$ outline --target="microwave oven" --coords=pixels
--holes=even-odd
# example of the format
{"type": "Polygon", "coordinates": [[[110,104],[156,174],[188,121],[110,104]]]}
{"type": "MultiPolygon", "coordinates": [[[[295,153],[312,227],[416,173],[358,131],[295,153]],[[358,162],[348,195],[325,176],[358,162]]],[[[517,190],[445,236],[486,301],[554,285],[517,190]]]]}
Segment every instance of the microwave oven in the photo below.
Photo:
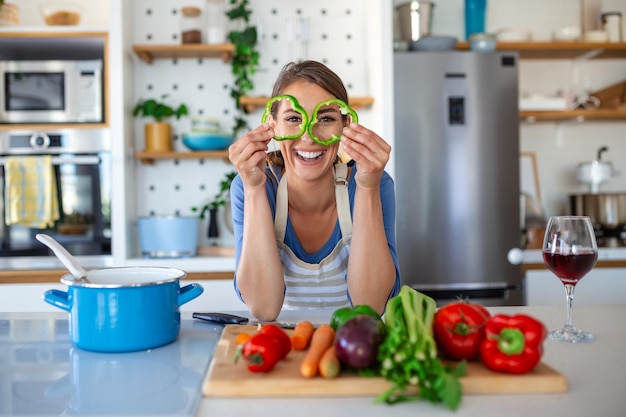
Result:
{"type": "Polygon", "coordinates": [[[27,61],[0,61],[0,123],[7,124],[70,123],[104,123],[102,60],[63,60],[43,61],[29,60],[27,61]]]}

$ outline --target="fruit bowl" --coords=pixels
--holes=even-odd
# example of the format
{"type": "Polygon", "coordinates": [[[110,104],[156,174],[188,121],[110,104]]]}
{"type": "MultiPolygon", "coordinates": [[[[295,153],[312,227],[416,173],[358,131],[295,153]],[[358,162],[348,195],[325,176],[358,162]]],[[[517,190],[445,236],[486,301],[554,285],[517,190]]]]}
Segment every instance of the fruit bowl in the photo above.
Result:
{"type": "Polygon", "coordinates": [[[192,132],[190,133],[183,134],[183,144],[192,150],[196,151],[219,150],[225,150],[232,142],[232,137],[225,133],[221,132],[212,133],[210,132],[192,132]]]}
{"type": "Polygon", "coordinates": [[[50,26],[75,26],[79,24],[81,19],[82,8],[74,3],[66,2],[51,1],[49,2],[43,2],[38,6],[46,24],[50,26]]]}

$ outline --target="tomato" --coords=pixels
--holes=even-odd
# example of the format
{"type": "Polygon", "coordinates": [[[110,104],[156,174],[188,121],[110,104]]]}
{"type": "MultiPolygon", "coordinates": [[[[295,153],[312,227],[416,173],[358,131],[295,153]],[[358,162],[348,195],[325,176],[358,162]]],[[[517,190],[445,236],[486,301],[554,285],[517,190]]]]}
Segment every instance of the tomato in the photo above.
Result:
{"type": "Polygon", "coordinates": [[[277,339],[281,347],[281,359],[287,356],[287,354],[291,351],[292,347],[291,339],[289,335],[281,328],[273,324],[264,324],[259,331],[259,333],[267,334],[277,339]]]}
{"type": "Polygon", "coordinates": [[[258,332],[252,336],[249,341],[244,344],[242,351],[242,355],[247,361],[247,369],[253,372],[268,372],[273,369],[276,364],[280,361],[282,352],[280,343],[275,337],[258,332]]]}
{"type": "Polygon", "coordinates": [[[451,303],[440,308],[436,313],[433,326],[434,333],[438,348],[448,357],[455,360],[474,360],[478,358],[479,354],[480,345],[485,336],[485,325],[491,316],[488,310],[482,305],[459,301],[451,303]]]}

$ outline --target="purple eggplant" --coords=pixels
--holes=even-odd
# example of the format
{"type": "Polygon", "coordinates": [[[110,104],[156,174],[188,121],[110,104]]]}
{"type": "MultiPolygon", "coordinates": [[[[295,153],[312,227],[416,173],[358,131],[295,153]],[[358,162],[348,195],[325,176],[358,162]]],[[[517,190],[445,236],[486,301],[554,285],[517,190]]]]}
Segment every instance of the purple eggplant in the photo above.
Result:
{"type": "Polygon", "coordinates": [[[384,335],[379,325],[377,318],[364,315],[357,315],[344,323],[337,331],[335,342],[338,357],[341,363],[352,369],[364,369],[372,366],[376,363],[379,347],[384,339],[384,335]]]}

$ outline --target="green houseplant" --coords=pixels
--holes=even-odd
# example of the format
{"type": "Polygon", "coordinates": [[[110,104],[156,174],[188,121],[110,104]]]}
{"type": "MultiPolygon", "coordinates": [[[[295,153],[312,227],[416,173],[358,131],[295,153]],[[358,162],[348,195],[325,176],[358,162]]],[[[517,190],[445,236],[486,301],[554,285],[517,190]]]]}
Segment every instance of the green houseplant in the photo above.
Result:
{"type": "Polygon", "coordinates": [[[254,75],[257,69],[259,61],[259,54],[256,49],[257,41],[257,31],[256,26],[250,24],[250,17],[252,13],[248,0],[230,0],[231,8],[226,13],[227,17],[236,25],[236,29],[231,30],[228,35],[228,39],[234,46],[234,52],[231,64],[231,71],[234,77],[234,81],[231,91],[231,96],[235,101],[235,107],[237,110],[234,118],[233,137],[237,138],[239,130],[249,127],[243,116],[249,112],[240,103],[240,98],[247,95],[253,88],[252,75],[254,75]]]}
{"type": "Polygon", "coordinates": [[[230,186],[237,173],[236,171],[232,171],[225,174],[225,175],[220,182],[218,192],[210,201],[199,207],[192,207],[191,211],[198,213],[200,219],[205,219],[207,211],[209,214],[209,223],[207,236],[212,240],[218,237],[219,234],[217,226],[217,212],[219,207],[223,206],[225,210],[226,223],[231,222],[233,220],[229,217],[230,209],[227,205],[230,194],[230,186]]]}
{"type": "Polygon", "coordinates": [[[166,152],[172,150],[172,145],[171,138],[172,138],[171,125],[165,119],[175,116],[177,120],[184,115],[188,115],[188,110],[186,104],[181,104],[175,109],[163,101],[167,98],[167,94],[163,94],[159,100],[153,99],[139,100],[133,110],[133,116],[137,117],[152,118],[154,122],[146,123],[144,127],[145,143],[146,151],[166,152]]]}

